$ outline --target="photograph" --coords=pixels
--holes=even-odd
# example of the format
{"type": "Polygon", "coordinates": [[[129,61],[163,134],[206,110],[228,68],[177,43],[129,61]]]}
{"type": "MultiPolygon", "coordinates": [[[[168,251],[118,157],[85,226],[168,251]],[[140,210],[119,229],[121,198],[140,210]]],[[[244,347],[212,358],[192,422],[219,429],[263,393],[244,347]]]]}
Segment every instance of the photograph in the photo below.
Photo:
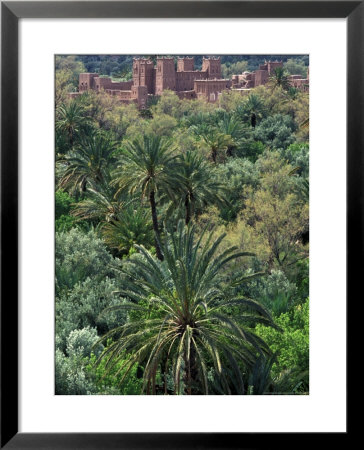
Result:
{"type": "Polygon", "coordinates": [[[310,75],[308,54],[157,54],[58,54],[54,56],[55,278],[54,394],[59,395],[309,395],[309,93],[310,75]]]}

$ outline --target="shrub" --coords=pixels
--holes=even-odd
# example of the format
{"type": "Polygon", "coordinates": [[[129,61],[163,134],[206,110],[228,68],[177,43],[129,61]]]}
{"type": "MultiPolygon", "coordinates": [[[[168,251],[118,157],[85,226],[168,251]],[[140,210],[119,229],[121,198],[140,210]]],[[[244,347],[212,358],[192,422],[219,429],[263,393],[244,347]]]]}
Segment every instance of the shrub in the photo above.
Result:
{"type": "Polygon", "coordinates": [[[56,299],[56,332],[58,336],[58,347],[65,351],[66,347],[66,339],[72,330],[88,327],[96,328],[99,334],[103,334],[118,325],[124,324],[127,318],[127,313],[124,311],[109,312],[106,316],[101,313],[107,308],[121,303],[119,296],[115,293],[116,287],[114,279],[106,278],[100,282],[97,278],[88,278],[83,282],[77,283],[71,291],[62,291],[56,299]]]}
{"type": "Polygon", "coordinates": [[[230,220],[235,219],[238,213],[244,207],[244,198],[243,191],[246,186],[256,187],[259,182],[259,172],[253,163],[248,160],[239,158],[235,158],[227,161],[226,164],[219,166],[216,171],[220,184],[227,186],[224,190],[224,195],[229,205],[221,207],[221,215],[224,220],[230,220]]]}
{"type": "Polygon", "coordinates": [[[85,372],[84,366],[80,358],[70,358],[65,356],[63,352],[58,349],[56,350],[55,365],[55,395],[87,395],[94,394],[98,391],[85,372]]]}
{"type": "Polygon", "coordinates": [[[134,366],[130,371],[127,377],[120,384],[120,380],[127,369],[121,369],[126,360],[121,360],[115,365],[111,371],[106,370],[106,363],[107,359],[102,360],[101,363],[95,366],[96,359],[95,355],[91,355],[90,362],[86,367],[86,371],[90,376],[94,377],[99,393],[105,393],[113,395],[139,395],[142,393],[143,379],[137,375],[143,370],[137,366],[134,366]]]}
{"type": "Polygon", "coordinates": [[[102,344],[99,344],[96,348],[92,348],[98,339],[97,332],[96,328],[85,327],[85,328],[71,331],[67,339],[67,345],[66,350],[69,357],[90,357],[92,349],[97,356],[102,352],[103,348],[102,344]]]}
{"type": "Polygon", "coordinates": [[[255,139],[264,143],[274,149],[285,148],[295,141],[293,134],[297,127],[293,119],[287,115],[277,114],[264,119],[255,129],[255,139]]]}
{"type": "Polygon", "coordinates": [[[55,194],[55,218],[58,219],[63,215],[67,215],[70,211],[73,200],[69,195],[69,194],[61,190],[57,190],[55,194]]]}
{"type": "Polygon", "coordinates": [[[283,150],[281,152],[282,157],[287,160],[292,167],[297,167],[299,168],[298,172],[301,177],[307,178],[309,175],[309,147],[308,143],[294,143],[290,145],[290,146],[283,150]]]}
{"type": "Polygon", "coordinates": [[[74,228],[67,232],[56,233],[56,291],[57,293],[64,289],[72,289],[76,283],[84,280],[88,277],[97,277],[101,279],[108,275],[112,274],[111,266],[113,261],[113,257],[108,252],[105,245],[102,240],[98,238],[96,233],[92,230],[87,233],[84,233],[78,229],[74,228]]]}
{"type": "Polygon", "coordinates": [[[265,305],[272,312],[277,316],[278,316],[282,313],[287,311],[290,305],[294,303],[297,292],[297,288],[295,284],[290,282],[282,271],[273,269],[268,276],[255,279],[247,283],[245,289],[245,294],[250,297],[256,299],[265,305]]]}
{"type": "Polygon", "coordinates": [[[70,231],[76,224],[76,218],[72,216],[68,215],[61,215],[55,222],[55,226],[56,232],[63,232],[70,231]]]}
{"type": "Polygon", "coordinates": [[[258,324],[255,329],[256,333],[266,342],[272,351],[277,354],[277,363],[273,364],[272,373],[273,377],[278,377],[286,370],[297,368],[301,372],[308,371],[309,367],[309,301],[307,300],[304,304],[295,306],[292,310],[279,316],[275,321],[276,325],[282,329],[283,333],[275,329],[258,324]]]}
{"type": "Polygon", "coordinates": [[[55,224],[56,232],[68,231],[74,226],[76,222],[75,218],[70,215],[71,206],[74,201],[69,195],[69,194],[61,190],[57,190],[55,196],[55,224]]]}

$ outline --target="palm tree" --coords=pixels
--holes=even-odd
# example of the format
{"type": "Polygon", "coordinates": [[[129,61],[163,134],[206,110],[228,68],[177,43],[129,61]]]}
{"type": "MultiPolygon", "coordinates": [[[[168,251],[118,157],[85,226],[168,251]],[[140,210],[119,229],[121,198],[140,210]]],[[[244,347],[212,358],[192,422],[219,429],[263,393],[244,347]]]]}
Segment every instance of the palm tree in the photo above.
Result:
{"type": "Polygon", "coordinates": [[[302,199],[306,202],[308,203],[309,201],[309,179],[307,178],[303,178],[305,179],[302,179],[301,185],[299,185],[297,190],[299,195],[301,195],[302,199]]]}
{"type": "Polygon", "coordinates": [[[57,162],[58,167],[61,173],[59,187],[64,188],[69,188],[72,190],[78,189],[84,193],[88,182],[101,183],[105,180],[107,170],[116,160],[114,153],[117,148],[116,143],[106,136],[101,133],[94,133],[83,138],[75,148],[57,162]]]}
{"type": "Polygon", "coordinates": [[[86,117],[83,108],[77,101],[73,100],[68,104],[63,103],[57,108],[56,113],[56,130],[66,134],[68,141],[70,149],[72,150],[75,142],[75,139],[81,135],[90,124],[88,117],[86,117]]]}
{"type": "Polygon", "coordinates": [[[102,221],[107,223],[116,219],[121,210],[123,210],[127,203],[122,198],[117,191],[117,188],[111,184],[111,180],[110,175],[105,175],[105,178],[102,183],[89,182],[85,194],[85,199],[75,204],[71,214],[81,220],[93,220],[102,221]]]}
{"type": "Polygon", "coordinates": [[[172,374],[175,394],[209,394],[208,372],[212,370],[226,393],[244,393],[243,372],[254,365],[258,355],[270,354],[267,345],[250,330],[258,322],[274,326],[268,311],[256,301],[233,295],[228,285],[227,265],[240,257],[253,255],[246,252],[237,252],[236,246],[218,252],[219,246],[225,235],[221,235],[215,241],[212,232],[206,237],[205,229],[198,238],[195,226],[185,226],[182,220],[177,224],[177,231],[167,227],[163,249],[165,258],[163,262],[156,260],[143,246],[136,246],[139,254],[121,266],[123,289],[119,292],[123,299],[128,299],[129,303],[107,309],[104,313],[120,309],[134,309],[141,314],[138,319],[116,328],[102,337],[100,342],[105,342],[111,338],[115,339],[98,360],[106,359],[106,366],[111,370],[119,363],[118,374],[122,373],[121,384],[136,363],[144,367],[144,392],[156,394],[157,373],[164,377],[164,392],[167,393],[166,376],[172,374]],[[235,310],[234,319],[231,313],[235,310]]]}
{"type": "Polygon", "coordinates": [[[235,115],[244,121],[249,120],[251,127],[255,128],[257,121],[265,116],[266,109],[263,100],[257,95],[252,93],[242,105],[239,105],[235,111],[235,115]]]}
{"type": "Polygon", "coordinates": [[[189,151],[185,154],[179,155],[176,168],[176,178],[178,182],[178,188],[173,203],[174,206],[178,206],[183,203],[185,210],[185,222],[186,226],[197,209],[202,209],[204,206],[215,203],[223,203],[224,200],[222,196],[223,188],[221,184],[217,182],[211,168],[204,158],[192,151],[189,151]]]}
{"type": "Polygon", "coordinates": [[[239,145],[245,134],[245,130],[238,118],[226,113],[225,112],[222,119],[219,123],[219,128],[223,134],[230,137],[230,141],[228,144],[226,152],[227,156],[232,156],[233,152],[239,145]]]}
{"type": "Polygon", "coordinates": [[[193,113],[189,114],[181,119],[181,124],[182,124],[188,128],[201,126],[205,124],[210,124],[212,119],[211,114],[212,113],[208,113],[198,112],[197,113],[193,113]]]}
{"type": "Polygon", "coordinates": [[[292,86],[291,85],[288,89],[287,94],[290,100],[295,100],[299,96],[300,92],[298,89],[292,86]]]}
{"type": "Polygon", "coordinates": [[[118,167],[115,173],[115,182],[119,187],[119,191],[128,191],[130,194],[141,193],[141,199],[149,198],[155,239],[156,252],[159,259],[163,261],[163,256],[160,245],[160,234],[156,206],[156,195],[161,194],[166,194],[172,198],[172,190],[173,182],[171,174],[172,170],[172,164],[176,158],[173,148],[170,141],[164,137],[153,135],[146,135],[127,143],[122,156],[122,165],[118,167]]]}
{"type": "Polygon", "coordinates": [[[148,247],[152,246],[154,241],[154,237],[152,225],[148,211],[140,207],[138,209],[130,205],[120,211],[116,218],[105,224],[102,229],[102,233],[105,243],[111,248],[117,249],[120,254],[128,254],[135,244],[142,245],[148,247]]]}
{"type": "Polygon", "coordinates": [[[248,382],[248,395],[263,395],[268,393],[273,385],[273,381],[271,375],[271,371],[273,364],[277,362],[275,354],[267,358],[265,355],[261,355],[256,361],[250,372],[248,382]]]}
{"type": "Polygon", "coordinates": [[[288,394],[290,395],[307,393],[308,389],[308,371],[302,371],[297,367],[296,367],[282,371],[278,376],[272,377],[271,369],[274,363],[278,363],[277,358],[277,354],[273,355],[268,357],[263,355],[258,358],[251,371],[248,378],[248,395],[264,395],[268,394],[275,395],[288,394]]]}
{"type": "Polygon", "coordinates": [[[269,79],[270,83],[274,90],[276,87],[280,87],[284,90],[288,91],[291,86],[291,85],[285,71],[283,67],[276,67],[269,79]]]}
{"type": "Polygon", "coordinates": [[[196,135],[198,139],[202,139],[205,143],[210,149],[210,153],[212,161],[216,164],[217,162],[218,150],[225,150],[233,143],[231,136],[225,134],[216,128],[206,124],[198,126],[192,126],[191,131],[196,135]]]}

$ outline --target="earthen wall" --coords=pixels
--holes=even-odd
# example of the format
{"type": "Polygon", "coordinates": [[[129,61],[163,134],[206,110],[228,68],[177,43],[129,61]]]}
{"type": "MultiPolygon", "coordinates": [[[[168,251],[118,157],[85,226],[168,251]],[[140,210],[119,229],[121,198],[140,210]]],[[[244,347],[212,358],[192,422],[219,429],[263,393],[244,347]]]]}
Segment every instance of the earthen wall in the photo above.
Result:
{"type": "Polygon", "coordinates": [[[176,90],[179,91],[192,90],[194,85],[194,82],[197,78],[197,80],[202,79],[206,79],[207,77],[207,72],[197,71],[192,71],[178,72],[177,70],[176,75],[176,90]]]}
{"type": "Polygon", "coordinates": [[[263,85],[267,83],[269,78],[268,71],[266,70],[256,70],[255,73],[255,81],[254,86],[258,86],[263,85]]]}
{"type": "Polygon", "coordinates": [[[185,58],[178,58],[177,63],[177,72],[186,71],[194,71],[194,59],[193,57],[189,58],[187,57],[183,57],[185,58]]]}
{"type": "Polygon", "coordinates": [[[79,91],[82,92],[86,91],[90,89],[94,89],[94,78],[100,76],[96,73],[80,73],[79,76],[79,91]]]}
{"type": "Polygon", "coordinates": [[[212,79],[221,79],[221,61],[220,57],[212,57],[208,58],[203,58],[202,65],[202,71],[207,72],[207,78],[212,79]]]}
{"type": "Polygon", "coordinates": [[[155,93],[157,95],[161,95],[164,90],[168,89],[176,92],[176,72],[174,62],[174,58],[157,58],[156,82],[155,93]]]}

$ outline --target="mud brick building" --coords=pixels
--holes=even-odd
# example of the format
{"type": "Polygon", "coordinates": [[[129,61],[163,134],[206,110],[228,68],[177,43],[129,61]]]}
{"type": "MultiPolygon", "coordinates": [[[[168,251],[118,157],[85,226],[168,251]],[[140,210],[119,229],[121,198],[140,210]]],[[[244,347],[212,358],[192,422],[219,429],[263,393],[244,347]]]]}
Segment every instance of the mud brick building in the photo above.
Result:
{"type": "Polygon", "coordinates": [[[79,89],[77,93],[70,93],[70,97],[74,97],[88,90],[104,91],[111,95],[116,96],[124,103],[136,102],[140,108],[146,107],[148,95],[160,95],[166,90],[172,90],[182,99],[188,99],[203,98],[210,102],[215,102],[222,91],[231,87],[231,81],[222,79],[221,74],[221,61],[220,57],[203,58],[201,70],[195,70],[193,57],[178,58],[176,67],[174,57],[157,57],[156,65],[148,58],[134,58],[132,70],[132,80],[125,82],[114,82],[108,77],[101,77],[96,73],[83,73],[79,75],[79,89]],[[196,85],[196,81],[203,82],[196,85]]]}
{"type": "Polygon", "coordinates": [[[309,91],[309,67],[307,70],[307,78],[303,79],[301,75],[291,75],[289,78],[291,85],[297,89],[307,92],[309,91]]]}
{"type": "MultiPolygon", "coordinates": [[[[146,108],[149,95],[160,95],[166,90],[174,91],[180,99],[203,99],[209,102],[216,102],[223,91],[231,89],[238,90],[244,93],[257,86],[263,85],[267,83],[271,75],[277,67],[283,67],[283,61],[267,61],[254,72],[247,72],[237,75],[233,75],[231,80],[223,79],[221,71],[221,57],[213,57],[203,58],[201,70],[195,70],[193,57],[179,57],[176,65],[174,57],[158,57],[155,65],[150,58],[133,58],[132,80],[124,82],[116,82],[107,77],[101,77],[96,73],[80,73],[79,78],[79,90],[75,93],[70,93],[70,97],[75,97],[88,90],[103,91],[119,98],[122,103],[136,103],[140,109],[146,108]]],[[[300,76],[292,75],[290,79],[291,85],[303,90],[308,90],[308,79],[303,80],[300,76]]]]}
{"type": "Polygon", "coordinates": [[[253,72],[245,72],[240,75],[232,75],[232,85],[233,89],[237,89],[241,88],[250,89],[261,85],[265,85],[269,80],[269,78],[274,72],[277,67],[283,67],[283,61],[276,61],[274,62],[270,61],[266,61],[264,64],[259,66],[259,69],[253,72]]]}
{"type": "MultiPolygon", "coordinates": [[[[266,61],[264,64],[259,66],[259,69],[252,72],[244,72],[240,75],[232,75],[232,89],[243,91],[248,91],[253,88],[261,85],[265,85],[269,81],[269,77],[273,75],[276,68],[283,67],[283,61],[266,61]]],[[[307,78],[303,79],[301,75],[293,75],[289,76],[289,80],[292,87],[294,87],[303,91],[309,91],[309,69],[308,71],[307,78]]]]}
{"type": "Polygon", "coordinates": [[[231,81],[223,79],[208,79],[206,80],[195,80],[194,85],[194,89],[197,98],[205,98],[210,102],[214,102],[218,100],[219,95],[225,90],[229,89],[231,86],[231,81]]]}
{"type": "Polygon", "coordinates": [[[122,82],[116,82],[112,81],[110,77],[101,77],[96,73],[81,73],[79,76],[79,92],[90,90],[88,89],[98,90],[98,91],[102,89],[107,90],[130,90],[132,85],[132,81],[122,82]]]}

